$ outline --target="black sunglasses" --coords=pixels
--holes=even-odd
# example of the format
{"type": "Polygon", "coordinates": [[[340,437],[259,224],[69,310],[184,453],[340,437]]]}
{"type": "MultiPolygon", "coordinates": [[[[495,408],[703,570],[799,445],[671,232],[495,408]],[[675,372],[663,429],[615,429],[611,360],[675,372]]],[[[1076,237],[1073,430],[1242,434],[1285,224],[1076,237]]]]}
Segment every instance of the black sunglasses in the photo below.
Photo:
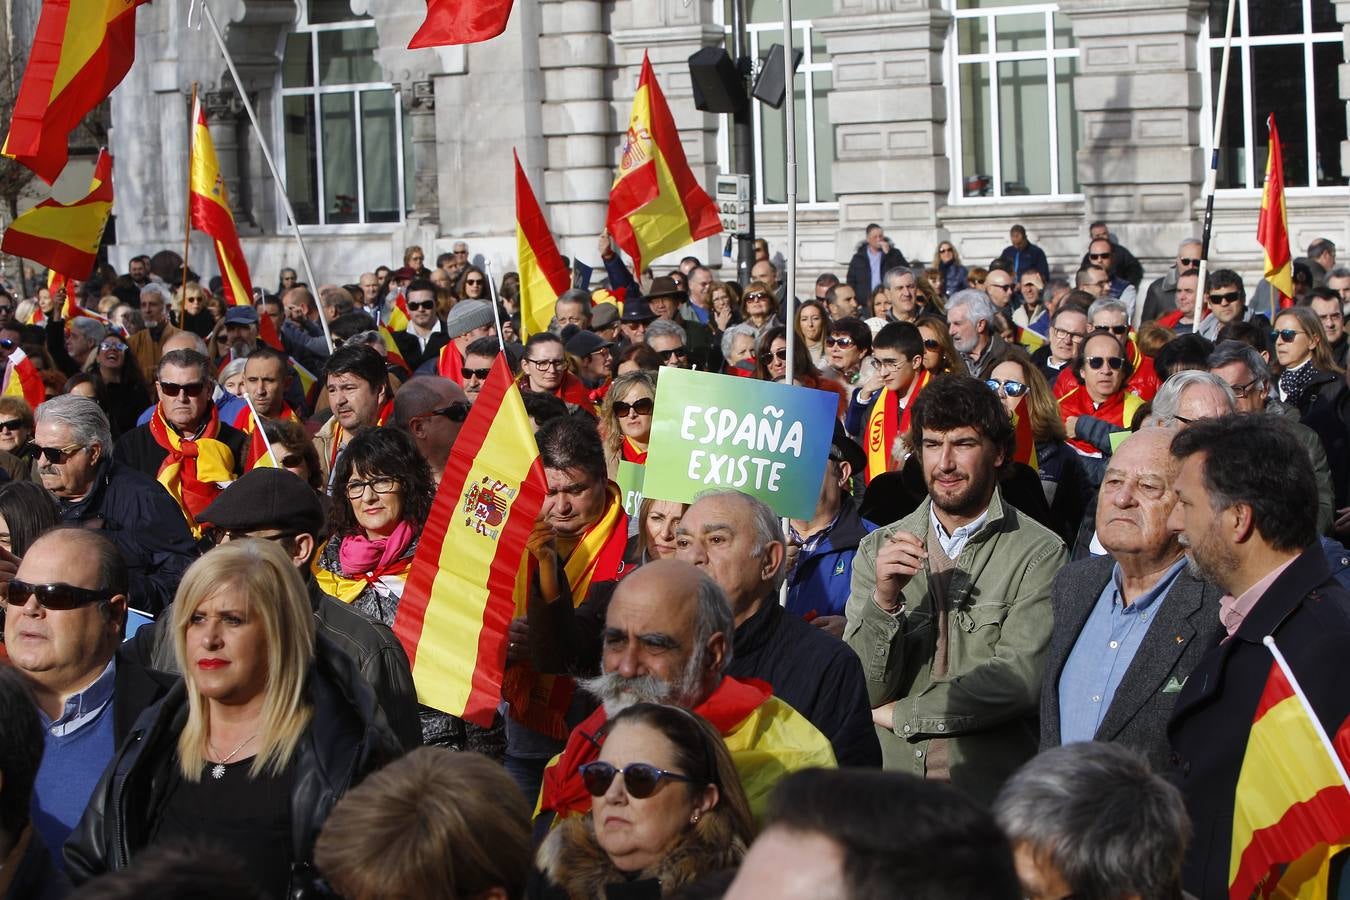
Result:
{"type": "Polygon", "coordinates": [[[427,300],[425,301],[411,301],[407,303],[407,306],[410,311],[427,310],[434,309],[435,305],[435,300],[427,300]]]}
{"type": "Polygon", "coordinates": [[[42,607],[51,610],[66,611],[82,606],[109,600],[114,594],[107,591],[82,588],[61,583],[43,584],[31,584],[13,578],[5,588],[5,599],[8,606],[23,607],[30,596],[35,596],[42,607]]]}
{"type": "Polygon", "coordinates": [[[649,797],[656,791],[662,779],[690,783],[694,780],[685,775],[668,771],[646,763],[631,763],[620,770],[608,762],[596,761],[578,767],[588,793],[596,797],[605,796],[617,775],[622,773],[624,789],[631,798],[642,799],[649,797]]]}
{"type": "Polygon", "coordinates": [[[85,449],[84,445],[74,444],[62,448],[36,446],[37,450],[47,463],[53,465],[65,463],[70,457],[81,450],[85,449]]]}
{"type": "Polygon", "coordinates": [[[849,337],[835,337],[831,336],[826,338],[825,342],[826,346],[831,347],[838,346],[846,349],[855,345],[855,341],[849,337]]]}
{"type": "Polygon", "coordinates": [[[1120,336],[1128,334],[1130,327],[1125,324],[1110,326],[1102,325],[1093,326],[1092,331],[1100,333],[1109,333],[1120,336]]]}
{"type": "Polygon", "coordinates": [[[10,420],[0,421],[0,431],[14,431],[26,427],[25,422],[19,418],[14,420],[10,420]]]}
{"type": "Polygon", "coordinates": [[[0,339],[0,348],[7,350],[11,350],[19,344],[11,339],[0,339]]]}
{"type": "Polygon", "coordinates": [[[1189,258],[1181,257],[1177,260],[1183,268],[1192,268],[1198,266],[1200,260],[1189,258]]]}
{"type": "Polygon", "coordinates": [[[781,362],[785,362],[787,359],[787,352],[786,348],[779,348],[779,349],[771,351],[773,357],[781,362]]]}
{"type": "Polygon", "coordinates": [[[181,391],[189,398],[195,398],[201,395],[206,387],[206,383],[201,381],[187,384],[178,384],[161,380],[157,383],[166,396],[171,397],[177,397],[181,391]]]}
{"type": "Polygon", "coordinates": [[[658,351],[658,355],[665,359],[680,358],[684,358],[688,356],[687,348],[683,345],[664,351],[658,351]]]}
{"type": "Polygon", "coordinates": [[[434,409],[412,417],[414,419],[419,419],[437,416],[442,416],[455,423],[462,423],[466,419],[472,405],[466,401],[456,401],[446,406],[434,409]]]}
{"type": "Polygon", "coordinates": [[[629,415],[630,411],[642,415],[651,415],[654,409],[654,399],[649,397],[643,397],[631,403],[620,401],[615,401],[612,407],[617,418],[623,418],[629,415]]]}
{"type": "Polygon", "coordinates": [[[1298,335],[1306,333],[1296,329],[1279,329],[1272,332],[1277,340],[1286,343],[1292,343],[1298,335]]]}
{"type": "Polygon", "coordinates": [[[1091,369],[1096,370],[1101,369],[1103,365],[1108,365],[1113,371],[1117,371],[1121,369],[1125,361],[1123,357],[1098,357],[1094,356],[1087,359],[1087,363],[1091,369]]]}
{"type": "Polygon", "coordinates": [[[1235,291],[1233,292],[1217,293],[1211,292],[1208,296],[1208,301],[1213,304],[1225,305],[1232,302],[1238,302],[1241,298],[1241,294],[1235,291]]]}
{"type": "Polygon", "coordinates": [[[1089,253],[1088,255],[1090,260],[1094,260],[1109,259],[1112,253],[1108,252],[1106,253],[1089,253]]]}
{"type": "Polygon", "coordinates": [[[937,350],[941,348],[941,345],[939,341],[935,339],[925,339],[922,344],[926,350],[937,350]]]}
{"type": "Polygon", "coordinates": [[[484,380],[490,375],[490,368],[475,369],[466,367],[461,369],[461,376],[465,379],[475,378],[479,380],[484,380]]]}

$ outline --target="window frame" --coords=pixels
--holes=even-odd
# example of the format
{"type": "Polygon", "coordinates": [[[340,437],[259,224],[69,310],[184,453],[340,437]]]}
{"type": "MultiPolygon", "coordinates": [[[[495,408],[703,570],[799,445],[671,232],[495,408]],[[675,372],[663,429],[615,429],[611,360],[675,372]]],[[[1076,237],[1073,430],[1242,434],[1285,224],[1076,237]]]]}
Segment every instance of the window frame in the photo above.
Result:
{"type": "MultiPolygon", "coordinates": [[[[321,64],[318,39],[322,33],[370,28],[378,34],[374,18],[353,18],[342,22],[310,24],[307,0],[297,0],[298,16],[291,28],[283,31],[278,38],[278,57],[281,61],[274,81],[275,111],[273,142],[280,149],[282,177],[287,175],[285,120],[285,100],[291,97],[306,97],[312,99],[316,156],[314,161],[316,192],[320,222],[296,223],[305,232],[328,234],[357,234],[386,233],[405,224],[408,217],[405,162],[407,152],[400,86],[389,82],[358,82],[321,86],[319,75],[321,64]],[[398,141],[393,153],[396,163],[398,219],[380,222],[367,222],[362,122],[362,93],[373,91],[392,92],[394,117],[393,129],[398,141]],[[357,222],[330,223],[326,199],[322,96],[351,94],[354,135],[354,165],[357,194],[357,222]],[[307,34],[309,39],[310,86],[283,87],[287,40],[293,34],[307,34]]],[[[286,190],[285,185],[276,185],[277,192],[286,190]]],[[[283,207],[278,196],[278,210],[283,207]]]]}
{"type": "MultiPolygon", "coordinates": [[[[1264,117],[1258,122],[1254,119],[1252,82],[1252,48],[1301,46],[1303,60],[1305,117],[1308,172],[1314,177],[1317,170],[1317,154],[1313,46],[1320,43],[1343,44],[1344,31],[1311,32],[1313,0],[1299,0],[1303,31],[1296,35],[1249,35],[1248,0],[1237,0],[1228,77],[1232,81],[1236,75],[1247,89],[1242,90],[1245,157],[1243,177],[1244,187],[1215,187],[1215,196],[1236,197],[1260,197],[1264,190],[1265,156],[1257,163],[1255,151],[1258,128],[1264,128],[1264,117]]],[[[1201,145],[1206,155],[1205,164],[1209,167],[1215,147],[1214,137],[1215,95],[1218,88],[1212,54],[1223,49],[1224,37],[1211,35],[1212,18],[1207,14],[1202,21],[1197,40],[1197,59],[1203,87],[1200,125],[1201,145]]],[[[1347,185],[1285,185],[1286,196],[1325,197],[1350,191],[1349,179],[1347,185]]],[[[1343,100],[1340,115],[1345,116],[1343,100]]]]}
{"type": "MultiPolygon", "coordinates": [[[[1060,164],[1057,83],[1057,63],[1063,59],[1079,60],[1079,47],[1059,48],[1055,44],[1054,15],[1061,12],[1058,2],[1030,2],[1016,5],[958,8],[958,0],[948,0],[948,10],[952,16],[943,52],[943,63],[949,112],[946,125],[951,167],[951,181],[948,194],[948,203],[973,206],[1006,203],[1047,204],[1083,201],[1082,191],[1063,191],[1060,182],[1060,164]],[[1042,194],[1004,194],[1004,190],[998,69],[1000,64],[1012,62],[1045,62],[1047,70],[1047,139],[1051,192],[1042,194]],[[961,66],[986,66],[989,72],[990,120],[987,124],[991,131],[993,195],[988,196],[966,196],[964,164],[965,136],[962,132],[961,66]],[[1045,50],[999,51],[997,47],[997,17],[1042,14],[1045,20],[1045,50]],[[987,18],[988,50],[983,53],[960,53],[959,30],[962,20],[987,18]]],[[[1067,76],[1070,92],[1074,76],[1067,76]]]]}

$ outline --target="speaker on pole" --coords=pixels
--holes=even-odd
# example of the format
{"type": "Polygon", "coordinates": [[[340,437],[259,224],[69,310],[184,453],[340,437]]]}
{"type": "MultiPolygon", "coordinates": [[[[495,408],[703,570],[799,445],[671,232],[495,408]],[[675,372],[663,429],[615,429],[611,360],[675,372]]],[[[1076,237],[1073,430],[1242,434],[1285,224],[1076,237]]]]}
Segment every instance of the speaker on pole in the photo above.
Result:
{"type": "Polygon", "coordinates": [[[695,107],[701,111],[719,113],[736,113],[746,104],[744,83],[738,73],[735,65],[724,48],[719,46],[702,47],[688,59],[695,107]]]}
{"type": "MultiPolygon", "coordinates": [[[[781,108],[785,100],[785,94],[783,45],[775,43],[771,47],[766,60],[755,82],[752,93],[755,98],[776,109],[781,108]]],[[[792,70],[795,74],[803,58],[802,50],[793,48],[792,70]]]]}

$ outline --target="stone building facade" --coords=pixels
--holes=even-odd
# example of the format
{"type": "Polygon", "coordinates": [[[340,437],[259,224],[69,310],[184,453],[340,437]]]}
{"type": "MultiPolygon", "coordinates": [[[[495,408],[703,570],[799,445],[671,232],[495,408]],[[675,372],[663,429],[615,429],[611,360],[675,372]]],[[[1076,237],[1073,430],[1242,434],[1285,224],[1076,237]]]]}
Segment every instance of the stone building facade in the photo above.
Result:
{"type": "MultiPolygon", "coordinates": [[[[808,51],[798,78],[798,274],[803,291],[821,270],[842,273],[867,223],[877,221],[914,263],[930,260],[938,240],[952,239],[969,265],[987,261],[1007,243],[1008,224],[1021,221],[1058,268],[1075,269],[1090,221],[1101,218],[1158,275],[1182,238],[1200,231],[1213,95],[1225,4],[1214,0],[794,0],[794,43],[808,51]]],[[[422,18],[421,4],[397,0],[232,0],[213,6],[288,183],[320,281],[349,281],[418,243],[433,257],[463,239],[499,273],[515,266],[511,148],[517,150],[564,253],[592,262],[643,52],[648,53],[674,113],[689,161],[707,185],[731,164],[727,117],[695,110],[686,60],[698,48],[727,40],[731,0],[516,0],[507,32],[481,45],[413,51],[403,49],[422,18]]],[[[1290,169],[1289,212],[1295,255],[1316,235],[1350,245],[1350,64],[1350,0],[1240,0],[1211,259],[1254,274],[1261,262],[1254,234],[1265,155],[1264,105],[1274,100],[1290,169]]],[[[141,6],[137,61],[112,101],[112,147],[118,162],[114,262],[182,243],[189,84],[198,80],[257,284],[271,287],[280,266],[299,264],[272,182],[220,56],[205,29],[189,30],[184,3],[141,6]]],[[[756,107],[757,231],[778,254],[786,249],[782,112],[756,107]]],[[[781,7],[776,0],[744,0],[756,56],[781,39],[781,7]]],[[[194,241],[192,261],[200,271],[215,272],[206,241],[194,241]]],[[[688,251],[718,264],[724,257],[719,237],[688,251]]]]}

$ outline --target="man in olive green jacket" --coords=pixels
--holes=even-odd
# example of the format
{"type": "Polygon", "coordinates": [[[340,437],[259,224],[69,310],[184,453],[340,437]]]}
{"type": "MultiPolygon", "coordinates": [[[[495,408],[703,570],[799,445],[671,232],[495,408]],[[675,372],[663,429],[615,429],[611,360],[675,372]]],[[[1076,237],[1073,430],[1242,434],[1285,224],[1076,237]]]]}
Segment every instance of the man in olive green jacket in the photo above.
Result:
{"type": "Polygon", "coordinates": [[[956,374],[935,379],[916,399],[911,420],[911,442],[920,451],[929,498],[907,518],[864,538],[855,559],[845,638],[862,660],[885,767],[952,783],[983,803],[991,802],[1005,779],[1038,750],[1037,716],[1044,658],[1052,628],[1051,583],[1069,557],[1058,537],[1003,501],[996,471],[1013,458],[1014,430],[997,394],[975,378],[956,374]]]}

